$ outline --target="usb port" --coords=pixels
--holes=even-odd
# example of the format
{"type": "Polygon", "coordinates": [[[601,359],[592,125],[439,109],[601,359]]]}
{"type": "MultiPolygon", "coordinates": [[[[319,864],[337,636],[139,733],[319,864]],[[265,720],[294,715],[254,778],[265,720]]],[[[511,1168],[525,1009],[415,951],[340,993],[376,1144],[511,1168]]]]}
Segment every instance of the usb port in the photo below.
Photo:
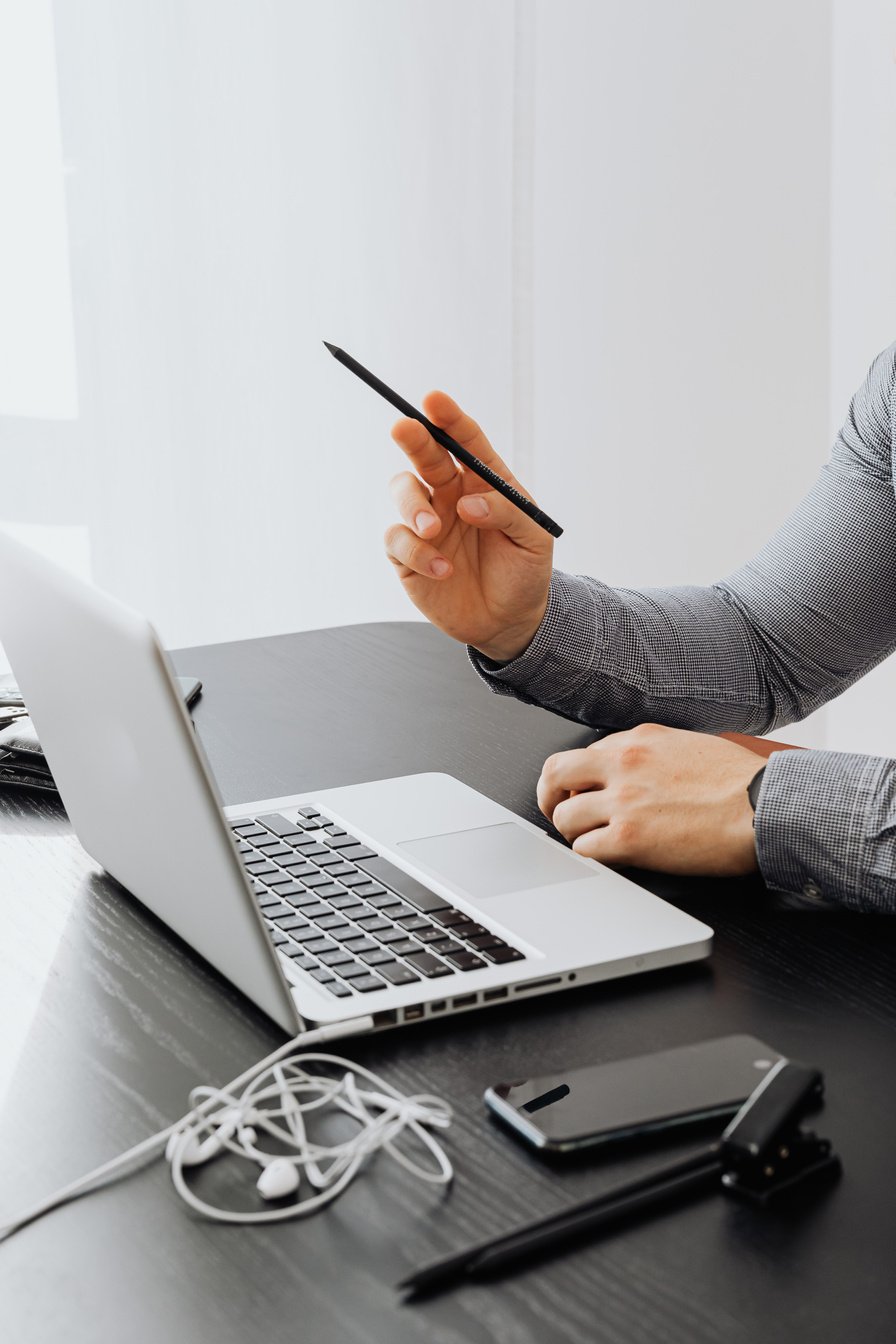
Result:
{"type": "Polygon", "coordinates": [[[507,991],[506,987],[488,990],[483,993],[483,1002],[491,1002],[502,999],[507,998],[507,991]]]}
{"type": "Polygon", "coordinates": [[[453,1005],[456,1008],[461,1008],[474,1005],[477,1000],[476,994],[469,994],[452,999],[453,1005]]]}
{"type": "Polygon", "coordinates": [[[422,1005],[410,1006],[404,1010],[404,1020],[407,1021],[417,1020],[423,1017],[424,1011],[422,1005]]]}
{"type": "Polygon", "coordinates": [[[447,1006],[446,1001],[433,1001],[430,1005],[430,1013],[433,1014],[443,1012],[447,1006]]]}

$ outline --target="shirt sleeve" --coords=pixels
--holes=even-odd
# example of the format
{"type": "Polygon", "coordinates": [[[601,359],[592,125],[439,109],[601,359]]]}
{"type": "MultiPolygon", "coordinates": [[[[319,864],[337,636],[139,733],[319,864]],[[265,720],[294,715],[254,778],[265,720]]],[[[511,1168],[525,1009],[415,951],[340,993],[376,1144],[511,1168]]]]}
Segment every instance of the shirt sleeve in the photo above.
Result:
{"type": "MultiPolygon", "coordinates": [[[[736,731],[760,735],[804,717],[840,693],[896,649],[896,511],[892,467],[896,420],[896,343],[877,357],[853,400],[830,457],[808,494],[756,558],[712,586],[639,589],[611,588],[592,578],[554,572],[546,614],[532,642],[518,658],[499,666],[470,649],[473,665],[495,692],[513,695],[594,727],[625,728],[646,720],[706,732],[736,731]]],[[[896,869],[868,827],[886,830],[885,820],[869,813],[870,789],[882,789],[891,761],[826,752],[781,752],[770,758],[756,820],[759,863],[770,886],[802,896],[813,885],[852,906],[893,902],[877,879],[862,895],[874,853],[881,871],[896,869]]],[[[896,829],[896,798],[889,823],[896,829]]]]}

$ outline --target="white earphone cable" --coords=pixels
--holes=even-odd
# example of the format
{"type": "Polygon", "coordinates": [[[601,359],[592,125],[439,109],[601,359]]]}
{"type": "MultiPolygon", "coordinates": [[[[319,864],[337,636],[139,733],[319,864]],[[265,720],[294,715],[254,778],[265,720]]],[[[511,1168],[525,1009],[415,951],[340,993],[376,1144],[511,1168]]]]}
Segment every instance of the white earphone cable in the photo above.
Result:
{"type": "Polygon", "coordinates": [[[194,1210],[218,1221],[242,1223],[273,1222],[307,1214],[336,1198],[348,1185],[367,1157],[381,1148],[420,1181],[446,1185],[454,1175],[450,1161],[429,1128],[446,1128],[452,1120],[451,1108],[437,1097],[426,1095],[406,1097],[362,1066],[325,1054],[294,1055],[299,1048],[373,1030],[371,1017],[309,1030],[287,1042],[223,1088],[197,1087],[190,1094],[191,1109],[184,1117],[56,1192],[0,1227],[0,1241],[59,1206],[93,1190],[127,1168],[165,1149],[175,1190],[194,1210]],[[263,1167],[258,1189],[267,1200],[293,1193],[299,1186],[302,1172],[318,1194],[274,1209],[239,1213],[215,1207],[200,1199],[189,1187],[183,1171],[224,1151],[246,1158],[263,1167]],[[359,1123],[359,1131],[346,1142],[329,1146],[312,1143],[307,1137],[305,1115],[332,1105],[359,1123]],[[435,1168],[422,1166],[395,1145],[405,1129],[435,1158],[435,1168]],[[342,1077],[308,1074],[303,1065],[314,1062],[343,1069],[342,1077]],[[267,1152],[258,1146],[259,1130],[288,1149],[286,1155],[267,1152]],[[376,1090],[359,1090],[355,1075],[362,1075],[376,1090]]]}

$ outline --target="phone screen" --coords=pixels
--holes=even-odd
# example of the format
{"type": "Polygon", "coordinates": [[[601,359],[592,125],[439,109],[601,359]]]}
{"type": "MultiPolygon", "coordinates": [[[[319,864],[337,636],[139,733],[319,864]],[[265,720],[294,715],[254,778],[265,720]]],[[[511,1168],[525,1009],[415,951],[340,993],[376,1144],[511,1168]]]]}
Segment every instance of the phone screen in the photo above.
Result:
{"type": "Polygon", "coordinates": [[[677,1128],[734,1115],[765,1074],[782,1057],[765,1044],[747,1035],[732,1035],[661,1052],[498,1085],[486,1090],[485,1100],[490,1109],[534,1146],[559,1151],[624,1139],[659,1130],[677,1128]]]}

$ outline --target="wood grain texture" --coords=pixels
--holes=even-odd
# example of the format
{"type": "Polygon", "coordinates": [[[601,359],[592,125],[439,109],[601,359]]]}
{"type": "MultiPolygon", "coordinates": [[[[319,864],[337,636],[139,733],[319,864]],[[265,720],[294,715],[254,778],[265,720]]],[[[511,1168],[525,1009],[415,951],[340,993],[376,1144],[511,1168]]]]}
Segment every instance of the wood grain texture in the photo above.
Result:
{"type": "MultiPolygon", "coordinates": [[[[457,1107],[449,1142],[459,1175],[450,1193],[429,1192],[378,1163],[332,1208],[304,1222],[257,1230],[212,1226],[184,1211],[158,1163],[58,1213],[0,1246],[0,1313],[4,1338],[19,1343],[183,1340],[203,1344],[315,1340],[327,1344],[546,1344],[593,1341],[610,1344],[878,1340],[890,1338],[896,1295],[890,1264],[896,1222],[887,1193],[896,1179],[892,1137],[896,970],[892,921],[846,915],[793,913],[753,882],[688,881],[638,873],[634,877],[712,924],[718,933],[712,962],[474,1013],[346,1044],[344,1051],[406,1089],[438,1091],[457,1107]],[[833,1139],[844,1160],[844,1181],[811,1206],[770,1216],[716,1197],[582,1247],[499,1284],[472,1286],[415,1307],[402,1306],[393,1286],[410,1268],[648,1169],[655,1153],[548,1166],[500,1132],[483,1113],[482,1089],[501,1078],[652,1050],[735,1031],[749,1032],[825,1071],[829,1096],[816,1128],[833,1139]]],[[[0,799],[0,1079],[8,1082],[0,1118],[1,1216],[31,1202],[180,1114],[194,1082],[229,1079],[281,1040],[277,1029],[98,868],[79,848],[58,801],[7,795],[0,799]]],[[[194,717],[226,802],[430,769],[445,769],[535,821],[534,785],[546,754],[593,740],[589,730],[487,692],[457,648],[426,625],[392,622],[181,651],[174,657],[179,672],[200,676],[206,686],[194,717]]],[[[222,1166],[203,1172],[204,1187],[250,1203],[252,1195],[222,1166]]]]}

